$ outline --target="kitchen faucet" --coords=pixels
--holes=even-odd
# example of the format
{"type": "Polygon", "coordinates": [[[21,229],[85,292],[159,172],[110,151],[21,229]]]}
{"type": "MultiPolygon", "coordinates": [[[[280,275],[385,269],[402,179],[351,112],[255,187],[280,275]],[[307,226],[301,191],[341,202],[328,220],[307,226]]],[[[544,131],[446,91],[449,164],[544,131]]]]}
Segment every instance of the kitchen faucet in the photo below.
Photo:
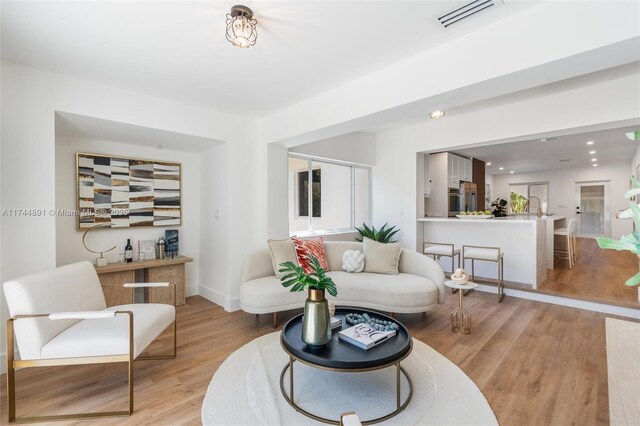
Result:
{"type": "Polygon", "coordinates": [[[530,201],[531,199],[535,199],[538,201],[537,216],[538,218],[542,217],[541,200],[536,196],[530,196],[527,202],[529,212],[530,214],[530,201]]]}

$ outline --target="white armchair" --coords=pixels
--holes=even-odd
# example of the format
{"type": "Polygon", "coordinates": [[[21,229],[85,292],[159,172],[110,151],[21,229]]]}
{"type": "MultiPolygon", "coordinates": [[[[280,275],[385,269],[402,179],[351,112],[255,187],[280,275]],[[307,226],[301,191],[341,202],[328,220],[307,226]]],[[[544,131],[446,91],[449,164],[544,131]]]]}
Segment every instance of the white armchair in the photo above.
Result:
{"type": "MultiPolygon", "coordinates": [[[[176,358],[176,308],[172,305],[135,303],[107,308],[101,286],[93,265],[86,261],[60,267],[54,270],[27,276],[8,281],[3,284],[4,292],[11,317],[7,323],[7,358],[8,408],[9,422],[20,421],[33,421],[130,415],[134,410],[133,389],[133,360],[176,358]],[[127,362],[129,381],[129,410],[49,416],[16,418],[15,393],[15,369],[32,367],[127,362]],[[173,354],[141,357],[141,353],[166,329],[173,324],[173,354]],[[20,361],[14,358],[14,336],[20,355],[20,361]]],[[[125,288],[131,288],[132,298],[136,287],[173,287],[170,283],[144,283],[140,284],[124,284],[125,288]]]]}

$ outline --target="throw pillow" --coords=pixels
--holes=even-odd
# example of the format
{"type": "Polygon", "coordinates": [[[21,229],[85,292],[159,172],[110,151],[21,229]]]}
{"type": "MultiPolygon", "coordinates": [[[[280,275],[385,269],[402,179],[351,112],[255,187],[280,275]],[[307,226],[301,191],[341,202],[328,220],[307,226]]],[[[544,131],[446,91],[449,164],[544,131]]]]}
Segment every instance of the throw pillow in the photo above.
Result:
{"type": "Polygon", "coordinates": [[[325,254],[323,241],[322,237],[317,237],[319,238],[305,240],[294,238],[292,239],[294,244],[296,254],[299,266],[301,266],[307,274],[312,272],[312,271],[308,257],[312,256],[318,259],[320,266],[327,271],[329,271],[329,265],[325,254]]]}
{"type": "Polygon", "coordinates": [[[298,262],[294,245],[293,240],[290,238],[282,240],[276,240],[272,239],[268,241],[269,249],[275,274],[278,278],[282,278],[283,274],[277,271],[282,267],[279,264],[290,261],[298,266],[298,262]]]}
{"type": "Polygon", "coordinates": [[[348,250],[343,253],[342,259],[342,269],[347,272],[351,272],[358,273],[363,271],[365,266],[365,257],[363,253],[358,250],[348,250]]]}
{"type": "Polygon", "coordinates": [[[381,243],[364,237],[363,240],[363,250],[366,260],[364,271],[375,273],[395,275],[399,273],[398,268],[402,247],[402,243],[381,243]]]}

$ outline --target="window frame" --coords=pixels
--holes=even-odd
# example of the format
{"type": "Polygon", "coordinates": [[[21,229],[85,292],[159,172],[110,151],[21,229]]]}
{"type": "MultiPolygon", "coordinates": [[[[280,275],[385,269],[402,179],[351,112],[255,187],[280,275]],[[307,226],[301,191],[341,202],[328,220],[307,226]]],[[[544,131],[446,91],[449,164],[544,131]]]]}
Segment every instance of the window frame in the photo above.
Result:
{"type": "Polygon", "coordinates": [[[508,209],[507,210],[509,214],[519,215],[528,214],[532,214],[529,209],[528,201],[530,200],[531,194],[531,185],[545,185],[547,194],[547,211],[542,213],[545,214],[548,212],[550,203],[550,181],[535,181],[533,182],[518,182],[508,183],[509,189],[508,209]],[[527,187],[527,211],[522,213],[513,213],[511,206],[511,186],[524,186],[525,184],[527,187]]]}
{"type": "MultiPolygon", "coordinates": [[[[297,202],[299,198],[299,190],[297,180],[298,173],[304,170],[299,168],[294,170],[293,189],[296,205],[293,213],[296,218],[307,218],[307,231],[289,231],[290,236],[297,235],[301,236],[308,235],[319,235],[356,232],[355,215],[355,185],[356,169],[362,169],[367,171],[368,208],[366,221],[370,224],[372,216],[372,167],[364,164],[321,157],[293,152],[289,152],[287,158],[293,158],[307,161],[307,165],[308,181],[312,182],[312,172],[314,169],[313,163],[322,163],[350,167],[350,227],[344,228],[314,229],[314,221],[320,221],[322,217],[313,217],[313,213],[308,216],[298,216],[297,202]]],[[[308,208],[312,213],[313,201],[313,192],[308,190],[308,208]]],[[[321,200],[322,198],[322,173],[321,175],[321,200]]],[[[290,222],[291,218],[288,218],[288,229],[290,222]]],[[[287,162],[287,169],[290,167],[287,162]]],[[[292,184],[288,181],[288,185],[292,184]]]]}

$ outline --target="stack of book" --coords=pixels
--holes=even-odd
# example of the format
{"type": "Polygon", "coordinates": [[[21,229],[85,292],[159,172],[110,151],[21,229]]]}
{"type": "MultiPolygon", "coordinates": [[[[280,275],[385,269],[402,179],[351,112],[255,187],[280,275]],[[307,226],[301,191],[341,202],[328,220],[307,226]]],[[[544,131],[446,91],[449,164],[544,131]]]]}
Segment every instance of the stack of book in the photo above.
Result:
{"type": "Polygon", "coordinates": [[[354,345],[360,348],[367,350],[384,342],[396,335],[396,330],[386,331],[380,331],[375,329],[364,323],[361,323],[349,328],[345,330],[341,330],[338,335],[339,339],[354,345]]]}

